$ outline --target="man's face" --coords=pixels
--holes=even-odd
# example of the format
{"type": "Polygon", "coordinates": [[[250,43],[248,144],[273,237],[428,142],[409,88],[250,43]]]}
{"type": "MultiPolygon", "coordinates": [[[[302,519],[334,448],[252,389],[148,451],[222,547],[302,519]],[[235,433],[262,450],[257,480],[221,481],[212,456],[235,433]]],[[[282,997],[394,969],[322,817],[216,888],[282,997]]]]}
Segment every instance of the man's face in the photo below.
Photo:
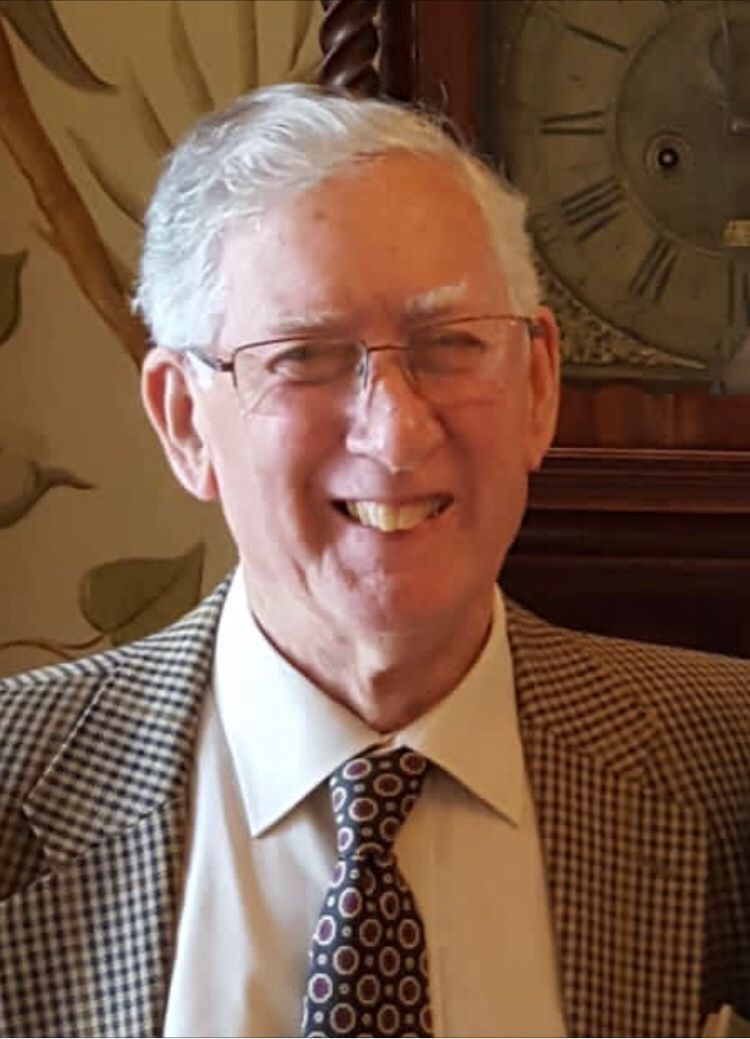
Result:
{"type": "MultiPolygon", "coordinates": [[[[228,376],[217,376],[208,387],[195,386],[194,421],[208,452],[220,499],[238,547],[250,599],[260,616],[307,618],[341,634],[406,634],[462,616],[490,598],[495,577],[517,529],[525,503],[528,470],[537,466],[547,445],[555,404],[554,332],[550,322],[548,338],[531,345],[521,331],[504,379],[488,400],[432,408],[414,391],[395,352],[375,354],[366,391],[328,409],[308,408],[304,390],[274,408],[244,409],[228,376]],[[387,532],[397,510],[410,529],[387,532]]],[[[225,358],[239,345],[279,337],[291,321],[340,338],[342,334],[374,344],[402,344],[415,314],[438,310],[442,317],[506,313],[513,309],[481,213],[451,170],[436,162],[392,153],[270,208],[259,225],[240,228],[226,243],[223,261],[228,280],[228,305],[214,351],[225,358]]]]}

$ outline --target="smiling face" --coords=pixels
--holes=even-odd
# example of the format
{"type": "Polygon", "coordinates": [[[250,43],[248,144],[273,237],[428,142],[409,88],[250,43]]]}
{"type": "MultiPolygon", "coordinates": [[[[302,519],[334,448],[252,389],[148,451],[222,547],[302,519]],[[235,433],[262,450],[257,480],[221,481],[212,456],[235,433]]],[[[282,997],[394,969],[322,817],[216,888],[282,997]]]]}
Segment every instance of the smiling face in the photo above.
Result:
{"type": "MultiPolygon", "coordinates": [[[[343,634],[404,635],[465,617],[468,611],[489,610],[494,580],[517,529],[525,503],[528,471],[538,465],[551,437],[556,401],[555,324],[544,318],[545,333],[531,341],[520,325],[502,378],[486,400],[430,407],[414,390],[395,351],[373,354],[365,391],[324,407],[299,392],[259,410],[244,409],[229,376],[216,376],[205,388],[192,382],[190,423],[202,461],[187,473],[171,453],[172,465],[192,492],[208,498],[216,488],[239,551],[251,603],[269,631],[313,623],[343,634]]],[[[228,303],[214,353],[227,358],[239,345],[283,335],[291,322],[322,334],[390,345],[402,344],[416,321],[437,313],[441,319],[511,312],[508,292],[479,209],[451,169],[435,161],[391,153],[279,203],[266,212],[259,227],[239,227],[226,243],[223,260],[228,282],[228,303]]],[[[187,368],[167,359],[176,383],[187,368]]]]}

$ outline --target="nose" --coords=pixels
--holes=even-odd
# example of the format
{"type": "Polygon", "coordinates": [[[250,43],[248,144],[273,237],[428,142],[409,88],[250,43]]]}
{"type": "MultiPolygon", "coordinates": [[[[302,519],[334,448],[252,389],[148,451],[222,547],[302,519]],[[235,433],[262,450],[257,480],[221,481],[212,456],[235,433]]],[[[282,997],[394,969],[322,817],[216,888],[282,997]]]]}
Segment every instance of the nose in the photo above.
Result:
{"type": "Polygon", "coordinates": [[[363,388],[352,403],[346,440],[346,448],[351,454],[365,455],[380,463],[391,473],[412,471],[418,468],[445,438],[444,428],[434,410],[416,391],[400,360],[395,355],[370,356],[369,368],[363,388]]]}

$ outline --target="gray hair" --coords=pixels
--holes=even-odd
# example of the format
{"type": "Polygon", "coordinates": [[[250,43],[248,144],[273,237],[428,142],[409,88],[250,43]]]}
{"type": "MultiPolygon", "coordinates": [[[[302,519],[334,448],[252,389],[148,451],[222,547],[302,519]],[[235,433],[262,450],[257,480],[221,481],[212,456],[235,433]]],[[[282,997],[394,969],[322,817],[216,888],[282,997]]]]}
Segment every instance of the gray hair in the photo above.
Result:
{"type": "Polygon", "coordinates": [[[437,158],[451,165],[473,195],[487,221],[500,266],[508,282],[512,306],[525,314],[533,313],[541,295],[525,225],[525,200],[487,166],[448,136],[436,119],[389,101],[351,98],[320,88],[297,84],[282,84],[256,90],[197,123],[169,158],[147,211],[139,280],[133,306],[146,320],[153,342],[175,349],[211,346],[218,332],[225,302],[225,285],[221,265],[223,242],[227,232],[243,220],[261,217],[264,206],[281,191],[304,191],[365,158],[396,150],[437,158]]]}

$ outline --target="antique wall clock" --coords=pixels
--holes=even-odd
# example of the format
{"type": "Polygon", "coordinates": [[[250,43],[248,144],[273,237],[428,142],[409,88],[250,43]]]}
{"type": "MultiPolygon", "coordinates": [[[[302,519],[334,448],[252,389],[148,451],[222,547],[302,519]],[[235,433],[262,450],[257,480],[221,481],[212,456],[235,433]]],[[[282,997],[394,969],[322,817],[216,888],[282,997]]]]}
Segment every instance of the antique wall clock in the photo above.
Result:
{"type": "Polygon", "coordinates": [[[558,438],[542,469],[532,480],[529,511],[502,575],[505,590],[545,616],[575,627],[750,655],[750,387],[747,334],[750,323],[750,0],[323,0],[321,80],[360,93],[382,93],[442,111],[529,196],[534,237],[547,295],[562,321],[567,359],[558,438]]]}
{"type": "Polygon", "coordinates": [[[484,0],[479,6],[485,41],[480,137],[530,202],[530,220],[547,297],[562,322],[567,380],[634,380],[654,391],[694,386],[717,392],[750,393],[750,2],[746,0],[484,0]]]}

